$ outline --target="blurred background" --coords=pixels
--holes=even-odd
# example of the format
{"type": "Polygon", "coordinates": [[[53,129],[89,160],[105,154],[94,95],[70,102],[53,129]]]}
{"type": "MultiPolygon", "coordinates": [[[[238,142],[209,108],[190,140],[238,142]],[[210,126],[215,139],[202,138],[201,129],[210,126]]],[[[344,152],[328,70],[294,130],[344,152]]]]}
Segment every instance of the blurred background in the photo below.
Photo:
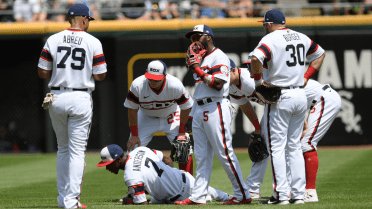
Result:
{"type": "MultiPolygon", "coordinates": [[[[98,151],[104,146],[115,142],[125,149],[129,134],[127,110],[123,105],[131,82],[137,77],[144,74],[148,63],[153,59],[162,59],[168,66],[167,72],[179,78],[193,96],[194,88],[191,72],[187,71],[184,62],[185,52],[191,42],[183,36],[197,24],[207,24],[213,29],[216,45],[238,64],[247,61],[248,55],[257,45],[260,39],[265,35],[261,23],[257,23],[269,9],[280,9],[287,16],[287,27],[306,34],[326,50],[326,56],[322,68],[313,78],[324,84],[329,83],[342,97],[342,109],[328,132],[320,142],[319,146],[358,145],[372,145],[372,134],[369,107],[372,83],[372,44],[370,40],[372,33],[372,0],[177,0],[6,0],[0,0],[0,43],[2,48],[0,55],[2,63],[0,69],[0,153],[56,152],[56,141],[49,115],[41,106],[44,97],[49,90],[47,86],[48,80],[39,79],[37,73],[37,65],[42,48],[50,35],[70,27],[66,20],[66,14],[69,7],[76,3],[86,4],[90,9],[91,15],[97,20],[90,23],[89,33],[99,38],[102,43],[108,67],[107,77],[103,82],[96,82],[96,89],[93,93],[94,107],[93,123],[88,144],[88,151],[98,151]]],[[[247,147],[249,134],[255,129],[239,109],[233,120],[232,129],[234,136],[233,147],[247,147]]],[[[170,145],[163,133],[158,133],[149,146],[156,149],[170,149],[170,145]]],[[[263,115],[263,107],[255,104],[255,108],[259,117],[263,115]]]]}

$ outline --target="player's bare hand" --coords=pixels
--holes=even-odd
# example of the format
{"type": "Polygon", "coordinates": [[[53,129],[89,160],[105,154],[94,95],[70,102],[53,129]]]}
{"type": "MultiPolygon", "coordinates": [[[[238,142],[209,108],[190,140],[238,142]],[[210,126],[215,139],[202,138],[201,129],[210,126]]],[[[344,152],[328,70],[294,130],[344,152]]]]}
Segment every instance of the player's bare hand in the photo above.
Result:
{"type": "Polygon", "coordinates": [[[141,146],[141,142],[139,137],[137,136],[131,136],[127,143],[127,150],[130,151],[134,149],[136,144],[139,146],[137,147],[141,146]]]}
{"type": "Polygon", "coordinates": [[[303,88],[305,88],[307,84],[308,80],[309,79],[304,78],[304,83],[303,88]]]}

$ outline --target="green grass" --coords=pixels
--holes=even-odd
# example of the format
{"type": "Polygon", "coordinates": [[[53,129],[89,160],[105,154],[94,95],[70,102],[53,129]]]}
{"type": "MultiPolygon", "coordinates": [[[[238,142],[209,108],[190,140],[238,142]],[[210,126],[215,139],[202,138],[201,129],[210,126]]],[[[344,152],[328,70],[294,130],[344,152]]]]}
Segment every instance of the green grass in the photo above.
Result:
{"type": "MultiPolygon", "coordinates": [[[[307,203],[303,205],[272,206],[266,205],[258,205],[258,201],[254,200],[251,205],[239,205],[230,207],[267,208],[271,207],[310,208],[372,208],[372,151],[357,149],[337,149],[327,150],[323,149],[318,152],[320,162],[317,181],[317,190],[320,201],[319,203],[307,203]]],[[[58,208],[56,182],[56,154],[24,154],[22,155],[0,155],[0,208],[58,208]]],[[[171,205],[133,206],[123,206],[116,201],[125,195],[127,188],[123,180],[123,171],[116,176],[102,168],[95,167],[100,158],[98,154],[86,154],[86,170],[81,202],[91,208],[146,208],[178,208],[182,207],[193,208],[203,208],[226,207],[217,202],[209,203],[205,206],[179,206],[171,205]]],[[[215,158],[210,185],[227,193],[232,194],[231,184],[218,160],[215,158]]],[[[251,163],[246,153],[236,153],[245,179],[249,173],[251,163]]],[[[267,197],[272,196],[271,171],[270,165],[266,173],[261,195],[267,197]]]]}

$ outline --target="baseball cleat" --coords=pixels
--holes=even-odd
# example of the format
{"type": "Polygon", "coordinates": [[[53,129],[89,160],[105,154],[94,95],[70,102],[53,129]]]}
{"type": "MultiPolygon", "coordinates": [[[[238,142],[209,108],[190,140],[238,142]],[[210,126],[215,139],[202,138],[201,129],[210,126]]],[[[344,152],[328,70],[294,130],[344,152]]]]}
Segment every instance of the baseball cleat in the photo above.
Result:
{"type": "Polygon", "coordinates": [[[305,203],[303,199],[291,199],[290,198],[289,203],[294,204],[304,204],[305,203]]]}
{"type": "Polygon", "coordinates": [[[240,204],[250,204],[252,200],[251,198],[244,200],[241,201],[236,199],[234,196],[233,198],[226,202],[222,202],[221,204],[223,205],[227,205],[240,204]]]}
{"type": "Polygon", "coordinates": [[[262,199],[262,195],[261,197],[260,193],[258,193],[250,192],[251,198],[254,199],[262,199]]]}
{"type": "Polygon", "coordinates": [[[79,202],[77,204],[77,208],[87,208],[87,206],[83,205],[79,202]]]}
{"type": "Polygon", "coordinates": [[[273,196],[271,197],[269,198],[271,199],[260,201],[259,204],[274,204],[281,205],[285,205],[289,204],[289,201],[287,200],[278,200],[274,197],[273,196]]]}
{"type": "Polygon", "coordinates": [[[194,202],[189,199],[186,199],[182,201],[177,201],[173,204],[178,205],[207,205],[204,203],[198,203],[194,202]]]}
{"type": "Polygon", "coordinates": [[[317,194],[316,189],[306,189],[305,193],[304,202],[317,202],[319,201],[318,198],[317,194]]]}
{"type": "Polygon", "coordinates": [[[207,204],[208,202],[212,202],[213,201],[213,197],[209,194],[207,194],[206,199],[207,204]]]}

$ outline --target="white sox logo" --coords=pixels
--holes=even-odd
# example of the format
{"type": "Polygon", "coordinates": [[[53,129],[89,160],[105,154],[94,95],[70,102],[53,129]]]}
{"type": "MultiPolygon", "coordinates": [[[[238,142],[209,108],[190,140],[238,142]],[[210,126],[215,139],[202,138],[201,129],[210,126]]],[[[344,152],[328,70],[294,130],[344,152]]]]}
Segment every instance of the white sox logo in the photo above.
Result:
{"type": "Polygon", "coordinates": [[[175,105],[175,101],[159,102],[154,101],[156,102],[146,103],[142,103],[140,104],[141,108],[147,109],[150,110],[162,109],[167,108],[173,105],[174,103],[175,105]]]}
{"type": "Polygon", "coordinates": [[[151,68],[150,67],[150,71],[155,72],[159,72],[160,70],[159,69],[151,68]]]}

